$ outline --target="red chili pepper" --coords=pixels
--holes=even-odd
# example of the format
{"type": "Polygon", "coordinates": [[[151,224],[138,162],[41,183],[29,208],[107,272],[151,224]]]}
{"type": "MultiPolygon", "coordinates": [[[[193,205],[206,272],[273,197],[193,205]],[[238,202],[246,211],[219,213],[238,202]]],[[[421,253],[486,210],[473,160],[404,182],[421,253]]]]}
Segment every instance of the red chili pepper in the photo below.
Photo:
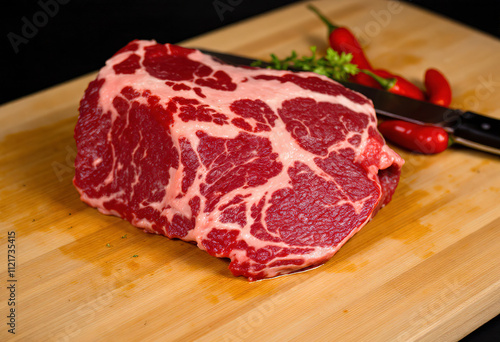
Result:
{"type": "Polygon", "coordinates": [[[430,68],[425,72],[424,83],[427,91],[428,101],[435,104],[446,107],[450,105],[452,98],[452,93],[450,85],[448,81],[445,77],[440,71],[436,69],[430,68]]]}
{"type": "Polygon", "coordinates": [[[388,140],[411,151],[427,154],[435,154],[444,151],[448,146],[452,144],[452,140],[447,133],[442,127],[427,125],[421,125],[399,120],[389,120],[379,124],[378,128],[382,135],[388,140]]]}
{"type": "Polygon", "coordinates": [[[355,83],[364,85],[370,87],[380,89],[382,89],[382,86],[372,77],[362,72],[357,73],[357,74],[350,76],[349,81],[355,83]]]}
{"type": "Polygon", "coordinates": [[[365,55],[361,46],[355,36],[351,33],[349,29],[345,27],[340,27],[335,25],[330,21],[315,7],[308,4],[308,8],[317,14],[320,19],[327,25],[329,36],[329,43],[332,49],[339,53],[343,52],[352,54],[351,63],[355,64],[361,69],[372,69],[371,65],[365,55]]]}
{"type": "Polygon", "coordinates": [[[382,87],[384,89],[392,93],[412,98],[419,100],[425,100],[425,96],[423,92],[415,85],[404,78],[398,75],[394,75],[385,70],[378,69],[373,71],[361,69],[361,73],[362,72],[374,78],[382,87]]]}
{"type": "Polygon", "coordinates": [[[392,78],[396,77],[396,75],[384,69],[374,69],[376,70],[371,70],[377,75],[386,78],[392,78]]]}

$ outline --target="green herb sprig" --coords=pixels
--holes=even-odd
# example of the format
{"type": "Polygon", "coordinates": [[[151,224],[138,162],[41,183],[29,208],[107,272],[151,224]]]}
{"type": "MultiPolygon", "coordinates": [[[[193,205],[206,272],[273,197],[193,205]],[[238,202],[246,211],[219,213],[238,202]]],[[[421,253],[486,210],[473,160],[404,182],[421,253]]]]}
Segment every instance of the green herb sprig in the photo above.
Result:
{"type": "Polygon", "coordinates": [[[357,74],[359,70],[356,65],[351,63],[352,55],[343,52],[340,54],[331,48],[327,48],[325,57],[317,57],[317,50],[315,46],[310,47],[312,54],[311,56],[306,56],[298,57],[296,51],[292,51],[291,55],[283,59],[279,59],[275,54],[271,54],[271,62],[257,61],[251,64],[253,66],[262,67],[264,66],[269,69],[285,70],[308,71],[314,72],[318,74],[324,75],[335,80],[346,80],[350,77],[348,76],[357,74]]]}

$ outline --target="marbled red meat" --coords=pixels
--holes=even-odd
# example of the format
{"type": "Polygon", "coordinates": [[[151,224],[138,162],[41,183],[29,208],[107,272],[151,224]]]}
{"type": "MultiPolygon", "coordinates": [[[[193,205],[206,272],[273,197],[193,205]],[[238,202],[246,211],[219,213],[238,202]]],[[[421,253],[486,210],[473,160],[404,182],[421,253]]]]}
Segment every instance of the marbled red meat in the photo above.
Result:
{"type": "Polygon", "coordinates": [[[370,220],[380,208],[389,202],[398,182],[403,160],[384,143],[376,128],[376,117],[371,101],[331,80],[313,73],[281,71],[226,65],[198,51],[168,44],[164,45],[151,41],[133,41],[113,56],[85,92],[75,133],[78,150],[74,183],[83,201],[105,214],[116,215],[149,232],[193,242],[213,256],[231,259],[229,268],[234,275],[241,275],[253,280],[272,277],[319,265],[332,257],[341,246],[370,220]]]}

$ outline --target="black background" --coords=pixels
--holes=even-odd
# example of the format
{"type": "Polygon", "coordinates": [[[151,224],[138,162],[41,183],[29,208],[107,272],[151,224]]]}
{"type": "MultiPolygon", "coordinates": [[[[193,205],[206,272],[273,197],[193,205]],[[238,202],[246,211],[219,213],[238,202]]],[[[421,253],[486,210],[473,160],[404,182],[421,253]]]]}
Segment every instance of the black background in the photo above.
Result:
{"type": "MultiPolygon", "coordinates": [[[[2,33],[0,73],[1,77],[0,104],[90,72],[98,70],[108,58],[132,39],[155,39],[159,42],[175,43],[284,5],[298,1],[287,0],[100,0],[10,0],[0,6],[0,22],[2,33]],[[15,35],[22,37],[24,28],[31,37],[17,44],[17,54],[11,41],[15,35]],[[214,6],[214,1],[229,6],[217,12],[214,6]],[[25,21],[40,24],[30,32],[25,21]],[[39,14],[44,10],[42,4],[46,4],[48,15],[39,14]]],[[[432,10],[494,35],[500,38],[500,0],[410,0],[409,2],[432,10]]]]}
{"type": "MultiPolygon", "coordinates": [[[[175,43],[241,20],[298,1],[288,0],[162,0],[30,0],[10,0],[0,6],[0,28],[2,32],[0,73],[1,77],[0,100],[1,104],[90,72],[98,70],[109,57],[132,39],[154,39],[162,43],[175,43]],[[12,40],[24,34],[30,38],[13,45],[12,40]],[[37,23],[39,27],[34,26],[30,32],[26,22],[37,23]],[[227,7],[216,10],[214,5],[215,1],[227,7]],[[44,16],[40,11],[48,13],[44,16]]],[[[406,0],[416,5],[436,12],[500,38],[500,0],[406,0]]],[[[500,341],[500,318],[497,317],[462,340],[469,342],[500,341]]],[[[482,58],[478,55],[478,64],[482,58]]]]}

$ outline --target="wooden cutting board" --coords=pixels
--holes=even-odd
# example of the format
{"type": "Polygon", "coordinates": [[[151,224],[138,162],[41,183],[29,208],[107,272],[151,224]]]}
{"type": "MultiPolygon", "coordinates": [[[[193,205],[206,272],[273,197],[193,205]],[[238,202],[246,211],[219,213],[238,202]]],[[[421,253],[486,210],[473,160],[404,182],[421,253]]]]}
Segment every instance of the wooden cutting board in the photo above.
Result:
{"type": "MultiPolygon", "coordinates": [[[[460,147],[453,147],[438,156],[423,156],[396,149],[406,160],[400,183],[392,202],[355,236],[325,265],[307,272],[254,283],[230,275],[227,261],[214,258],[190,244],[148,234],[115,217],[104,216],[81,202],[72,184],[75,144],[72,136],[77,117],[77,105],[92,74],[0,107],[0,195],[1,253],[2,257],[0,309],[1,317],[0,340],[15,338],[24,341],[282,341],[455,341],[500,313],[500,157],[460,147]],[[8,332],[9,302],[15,302],[15,336],[8,332]],[[15,251],[15,270],[12,278],[8,274],[7,249],[15,251]],[[7,239],[9,231],[15,234],[15,249],[7,239]],[[14,299],[8,286],[13,284],[14,299]]],[[[337,0],[315,4],[336,22],[349,26],[360,38],[373,65],[403,74],[420,85],[426,67],[438,67],[448,76],[454,91],[453,106],[478,111],[500,119],[500,41],[468,28],[405,4],[363,0],[337,0]]],[[[300,3],[185,41],[184,45],[265,58],[272,52],[284,57],[292,50],[306,55],[309,45],[316,45],[321,52],[326,48],[325,26],[300,3]]]]}

